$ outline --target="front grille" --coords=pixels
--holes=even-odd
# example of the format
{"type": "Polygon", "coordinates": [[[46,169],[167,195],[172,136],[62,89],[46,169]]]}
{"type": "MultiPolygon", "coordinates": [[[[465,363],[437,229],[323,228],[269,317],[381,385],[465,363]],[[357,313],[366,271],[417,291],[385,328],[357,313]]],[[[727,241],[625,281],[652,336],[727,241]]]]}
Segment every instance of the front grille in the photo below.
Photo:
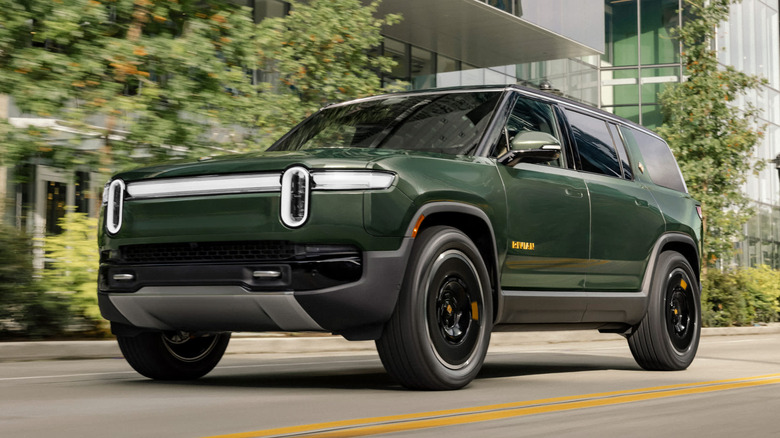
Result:
{"type": "Polygon", "coordinates": [[[122,262],[134,264],[166,263],[191,263],[279,261],[291,259],[296,255],[296,246],[290,242],[282,241],[250,241],[246,242],[213,242],[191,243],[173,243],[121,246],[121,254],[122,262]]]}

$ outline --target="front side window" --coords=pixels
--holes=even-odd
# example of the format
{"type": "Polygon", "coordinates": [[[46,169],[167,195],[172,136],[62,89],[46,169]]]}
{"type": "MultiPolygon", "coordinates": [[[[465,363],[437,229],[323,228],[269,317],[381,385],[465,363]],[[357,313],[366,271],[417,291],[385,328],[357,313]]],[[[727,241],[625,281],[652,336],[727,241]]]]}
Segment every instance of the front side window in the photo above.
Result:
{"type": "MultiPolygon", "coordinates": [[[[529,148],[537,148],[544,137],[538,134],[544,134],[552,140],[548,144],[560,144],[557,133],[554,114],[551,105],[523,97],[519,97],[512,108],[505,124],[493,156],[498,157],[510,150],[529,148]]],[[[554,160],[538,163],[559,167],[563,167],[563,156],[554,160]]]]}
{"type": "Polygon", "coordinates": [[[600,119],[566,109],[564,111],[571,127],[576,146],[580,156],[582,170],[589,172],[617,177],[622,177],[620,165],[616,150],[606,122],[600,119]]]}
{"type": "Polygon", "coordinates": [[[270,150],[300,150],[320,148],[377,148],[420,151],[459,155],[473,152],[479,143],[501,95],[500,90],[464,93],[400,95],[368,100],[326,108],[305,121],[288,136],[276,143],[270,150]]]}

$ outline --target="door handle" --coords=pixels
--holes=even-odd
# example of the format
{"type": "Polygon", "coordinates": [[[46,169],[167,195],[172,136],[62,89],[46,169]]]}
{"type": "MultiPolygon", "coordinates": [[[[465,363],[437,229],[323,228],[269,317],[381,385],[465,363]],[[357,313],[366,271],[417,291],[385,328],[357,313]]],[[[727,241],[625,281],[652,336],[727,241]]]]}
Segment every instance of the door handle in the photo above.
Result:
{"type": "Polygon", "coordinates": [[[649,207],[649,205],[648,201],[641,199],[635,198],[634,201],[637,206],[644,207],[649,207]]]}
{"type": "Polygon", "coordinates": [[[572,197],[575,198],[582,198],[584,193],[580,190],[576,189],[566,188],[565,191],[566,196],[572,197]]]}

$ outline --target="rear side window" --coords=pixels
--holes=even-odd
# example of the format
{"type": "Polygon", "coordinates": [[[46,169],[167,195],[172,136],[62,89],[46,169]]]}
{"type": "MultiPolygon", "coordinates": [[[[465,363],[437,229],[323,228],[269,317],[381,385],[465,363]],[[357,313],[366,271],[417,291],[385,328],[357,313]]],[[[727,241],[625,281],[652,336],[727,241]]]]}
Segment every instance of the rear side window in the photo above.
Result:
{"type": "Polygon", "coordinates": [[[569,122],[580,157],[581,164],[584,171],[618,177],[622,177],[619,160],[606,122],[600,119],[564,109],[564,111],[569,122]]]}
{"type": "Polygon", "coordinates": [[[626,141],[632,146],[636,146],[640,151],[646,172],[653,182],[657,185],[685,193],[687,193],[687,189],[683,180],[680,170],[672,153],[666,143],[662,140],[656,137],[636,129],[620,126],[621,132],[626,141]]]}

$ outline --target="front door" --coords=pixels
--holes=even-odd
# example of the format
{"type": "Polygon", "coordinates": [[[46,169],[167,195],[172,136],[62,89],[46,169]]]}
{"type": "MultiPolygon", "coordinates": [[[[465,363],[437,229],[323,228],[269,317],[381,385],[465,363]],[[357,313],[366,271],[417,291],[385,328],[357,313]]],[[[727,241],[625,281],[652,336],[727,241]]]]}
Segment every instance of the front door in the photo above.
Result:
{"type": "MultiPolygon", "coordinates": [[[[506,238],[507,254],[501,273],[501,286],[503,290],[547,291],[552,290],[581,290],[584,286],[584,281],[589,261],[589,197],[585,183],[581,176],[567,165],[567,155],[564,147],[560,159],[539,164],[521,163],[513,167],[499,165],[498,169],[505,186],[508,213],[506,238]]],[[[512,140],[528,131],[550,134],[562,143],[559,129],[551,105],[520,96],[516,102],[505,126],[504,143],[511,150],[512,140]]]]}

